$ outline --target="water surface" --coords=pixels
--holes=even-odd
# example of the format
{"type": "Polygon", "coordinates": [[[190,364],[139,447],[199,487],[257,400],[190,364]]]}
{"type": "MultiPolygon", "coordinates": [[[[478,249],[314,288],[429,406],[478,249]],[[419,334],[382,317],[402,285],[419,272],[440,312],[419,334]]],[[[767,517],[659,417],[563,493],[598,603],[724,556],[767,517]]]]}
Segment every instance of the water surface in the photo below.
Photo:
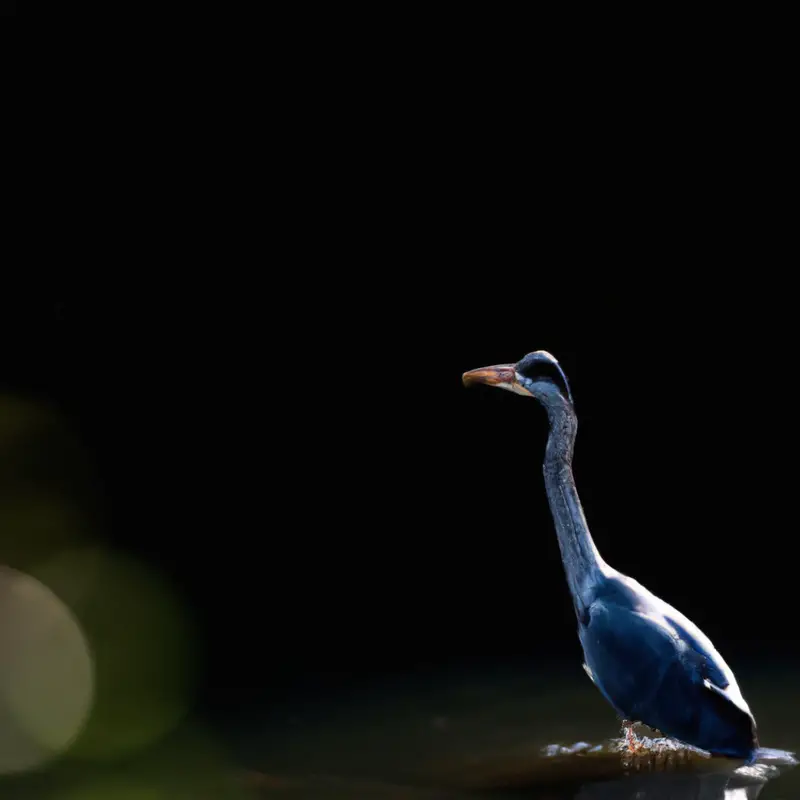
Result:
{"type": "Polygon", "coordinates": [[[724,759],[706,759],[685,751],[624,760],[613,748],[620,732],[613,712],[582,672],[579,664],[539,670],[519,667],[479,671],[439,671],[382,682],[310,702],[297,697],[272,710],[262,724],[237,733],[236,748],[269,797],[343,798],[348,797],[402,798],[539,797],[555,800],[604,798],[738,800],[800,797],[800,770],[793,769],[787,751],[800,751],[794,720],[800,697],[789,668],[762,667],[740,670],[739,676],[757,719],[763,750],[757,764],[750,766],[724,759]]]}
{"type": "Polygon", "coordinates": [[[134,758],[99,764],[67,759],[41,774],[0,778],[0,791],[6,800],[140,800],[257,800],[262,797],[295,800],[468,800],[472,798],[541,798],[545,800],[781,800],[800,797],[800,768],[793,768],[783,751],[800,751],[795,719],[800,697],[791,667],[760,666],[736,670],[758,722],[764,754],[754,766],[678,752],[638,760],[624,759],[612,746],[620,732],[615,715],[576,662],[543,669],[526,666],[479,670],[436,670],[329,692],[298,692],[268,701],[253,701],[244,711],[211,721],[193,717],[160,744],[134,758]]]}

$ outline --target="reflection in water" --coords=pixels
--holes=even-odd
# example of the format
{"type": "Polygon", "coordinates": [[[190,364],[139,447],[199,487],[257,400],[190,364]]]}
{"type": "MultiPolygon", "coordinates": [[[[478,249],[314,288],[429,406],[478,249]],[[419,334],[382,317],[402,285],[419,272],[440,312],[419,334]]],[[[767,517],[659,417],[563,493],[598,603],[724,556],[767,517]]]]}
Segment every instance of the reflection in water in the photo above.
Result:
{"type": "Polygon", "coordinates": [[[769,780],[777,777],[785,770],[798,764],[791,754],[781,751],[764,749],[759,754],[760,760],[752,765],[740,766],[736,765],[699,772],[687,773],[659,773],[627,775],[621,778],[584,785],[575,796],[576,800],[694,800],[755,800],[769,780]]]}
{"type": "Polygon", "coordinates": [[[634,775],[611,781],[596,783],[583,787],[576,796],[576,800],[650,800],[685,800],[690,797],[694,800],[756,800],[770,776],[749,779],[744,783],[737,782],[737,777],[731,772],[704,774],[664,774],[634,775]]]}
{"type": "Polygon", "coordinates": [[[415,786],[332,776],[280,776],[253,773],[248,779],[249,786],[264,792],[263,797],[312,800],[341,800],[365,797],[374,800],[468,800],[472,799],[523,800],[534,798],[550,800],[755,800],[768,782],[797,763],[790,754],[779,751],[765,751],[762,761],[749,766],[687,753],[686,749],[674,742],[667,747],[673,757],[663,758],[665,750],[645,752],[630,763],[619,746],[621,740],[612,740],[594,747],[582,742],[570,747],[552,746],[546,748],[542,758],[520,762],[514,759],[502,765],[493,761],[471,776],[467,768],[461,780],[441,781],[434,787],[424,782],[415,786]]]}
{"type": "MultiPolygon", "coordinates": [[[[590,683],[565,671],[531,673],[511,666],[504,670],[430,672],[412,680],[402,680],[310,698],[298,694],[254,710],[249,726],[239,717],[228,724],[228,748],[253,777],[247,783],[261,797],[318,800],[467,800],[479,798],[557,800],[766,800],[800,796],[800,771],[787,753],[762,749],[755,764],[713,758],[657,740],[651,759],[638,752],[628,764],[619,739],[608,739],[614,724],[590,683]]],[[[800,747],[793,711],[798,693],[794,669],[755,671],[748,682],[755,706],[762,717],[765,737],[792,749],[800,747]]]]}
{"type": "MultiPolygon", "coordinates": [[[[374,800],[488,800],[530,800],[534,798],[550,800],[755,800],[769,780],[778,777],[782,770],[773,765],[757,764],[751,767],[726,766],[723,762],[709,762],[701,772],[689,766],[656,767],[654,772],[587,780],[579,775],[586,769],[578,764],[588,759],[578,754],[573,760],[575,770],[562,772],[561,780],[541,782],[542,775],[534,768],[525,779],[519,774],[513,784],[501,779],[492,786],[455,787],[441,786],[437,789],[421,786],[414,787],[328,777],[281,779],[274,776],[254,776],[251,785],[264,792],[263,797],[311,800],[349,800],[362,797],[374,800]]],[[[609,766],[607,750],[601,760],[609,766]]],[[[787,758],[786,766],[795,762],[787,758]]]]}
{"type": "Polygon", "coordinates": [[[492,797],[513,790],[516,798],[536,796],[541,792],[553,800],[701,800],[753,800],[759,795],[766,783],[797,763],[791,754],[781,751],[761,749],[757,763],[750,765],[710,757],[705,753],[665,738],[653,739],[642,737],[643,748],[635,754],[630,754],[624,740],[616,739],[594,746],[582,741],[571,746],[551,745],[543,749],[540,759],[515,759],[494,762],[480,775],[472,776],[462,787],[473,791],[478,788],[492,797]]]}

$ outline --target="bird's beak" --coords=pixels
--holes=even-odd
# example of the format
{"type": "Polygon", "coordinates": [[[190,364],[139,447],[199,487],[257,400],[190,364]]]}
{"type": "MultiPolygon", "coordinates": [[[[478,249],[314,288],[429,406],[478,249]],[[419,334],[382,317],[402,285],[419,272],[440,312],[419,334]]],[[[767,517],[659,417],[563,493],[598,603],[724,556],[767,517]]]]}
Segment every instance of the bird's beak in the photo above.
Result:
{"type": "Polygon", "coordinates": [[[517,381],[515,364],[503,364],[471,370],[463,374],[462,380],[465,387],[469,387],[477,383],[481,383],[511,391],[529,397],[534,396],[517,381]]]}

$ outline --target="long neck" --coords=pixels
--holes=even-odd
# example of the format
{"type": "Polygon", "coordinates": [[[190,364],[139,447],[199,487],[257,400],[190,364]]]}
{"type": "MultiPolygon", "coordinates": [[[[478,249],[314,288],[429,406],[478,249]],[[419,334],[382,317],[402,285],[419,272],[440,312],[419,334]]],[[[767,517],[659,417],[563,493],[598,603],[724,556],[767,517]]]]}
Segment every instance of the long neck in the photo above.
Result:
{"type": "Polygon", "coordinates": [[[557,407],[549,406],[550,431],[544,463],[544,475],[547,494],[556,530],[568,584],[579,616],[588,601],[588,594],[594,582],[600,575],[600,568],[604,564],[591,537],[574,481],[572,470],[572,459],[577,426],[577,419],[571,405],[563,403],[557,407]]]}

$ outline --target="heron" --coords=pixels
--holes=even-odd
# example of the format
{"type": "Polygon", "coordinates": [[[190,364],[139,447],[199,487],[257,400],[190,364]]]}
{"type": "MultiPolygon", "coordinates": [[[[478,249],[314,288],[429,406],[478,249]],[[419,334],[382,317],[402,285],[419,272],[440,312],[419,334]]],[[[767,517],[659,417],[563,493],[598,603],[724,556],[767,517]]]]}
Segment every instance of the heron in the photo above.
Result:
{"type": "Polygon", "coordinates": [[[621,719],[629,750],[641,748],[633,728],[641,723],[676,740],[718,756],[753,761],[758,745],[756,722],[733,673],[708,637],[687,617],[633,579],[610,567],[601,557],[590,533],[571,470],[578,423],[569,382],[557,359],[545,350],[528,353],[518,362],[474,369],[463,374],[463,385],[485,384],[537,399],[546,411],[550,425],[543,466],[545,487],[576,616],[586,673],[621,719]]]}

